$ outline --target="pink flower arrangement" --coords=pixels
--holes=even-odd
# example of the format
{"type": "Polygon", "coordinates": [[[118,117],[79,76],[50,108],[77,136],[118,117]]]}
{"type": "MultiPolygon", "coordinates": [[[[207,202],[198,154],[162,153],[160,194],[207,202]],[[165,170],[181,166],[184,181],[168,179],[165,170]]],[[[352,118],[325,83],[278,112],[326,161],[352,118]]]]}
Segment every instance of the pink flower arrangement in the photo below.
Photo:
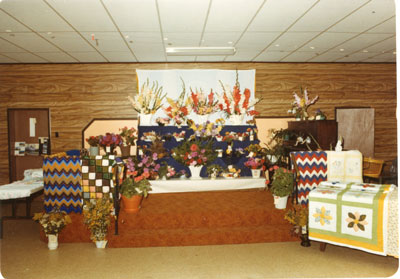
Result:
{"type": "Polygon", "coordinates": [[[247,167],[251,169],[258,169],[262,167],[265,161],[266,160],[254,157],[249,157],[249,159],[243,164],[247,167]]]}
{"type": "Polygon", "coordinates": [[[115,148],[117,146],[122,145],[123,141],[121,136],[118,134],[110,133],[106,133],[106,135],[102,136],[100,136],[99,145],[103,147],[110,146],[111,148],[115,148]]]}
{"type": "Polygon", "coordinates": [[[134,178],[135,183],[144,179],[154,180],[158,178],[158,172],[161,166],[156,161],[158,157],[157,153],[153,153],[151,156],[147,155],[142,155],[141,159],[137,159],[133,160],[132,158],[128,158],[126,163],[127,169],[127,176],[134,178]]]}

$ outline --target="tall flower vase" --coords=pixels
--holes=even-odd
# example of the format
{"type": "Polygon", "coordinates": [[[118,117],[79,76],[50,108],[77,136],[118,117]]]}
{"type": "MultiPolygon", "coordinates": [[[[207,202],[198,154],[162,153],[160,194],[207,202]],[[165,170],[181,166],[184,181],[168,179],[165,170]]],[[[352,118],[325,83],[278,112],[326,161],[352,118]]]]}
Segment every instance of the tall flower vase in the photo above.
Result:
{"type": "Polygon", "coordinates": [[[200,173],[203,166],[189,166],[190,171],[191,173],[191,177],[189,178],[194,179],[201,179],[200,173]]]}
{"type": "Polygon", "coordinates": [[[101,240],[99,241],[95,241],[97,249],[98,248],[102,248],[103,250],[106,246],[108,241],[106,240],[101,240]]]}
{"type": "Polygon", "coordinates": [[[151,126],[152,120],[154,114],[139,114],[140,124],[140,126],[151,126]]]}
{"type": "Polygon", "coordinates": [[[58,245],[58,234],[49,234],[47,235],[48,239],[48,248],[49,250],[53,250],[57,249],[58,245]]]}
{"type": "Polygon", "coordinates": [[[95,156],[99,155],[99,147],[97,146],[90,146],[89,151],[89,152],[91,156],[95,156]]]}
{"type": "Polygon", "coordinates": [[[240,114],[242,115],[230,115],[229,120],[230,124],[233,125],[242,125],[244,117],[244,114],[240,114]]]}
{"type": "Polygon", "coordinates": [[[200,125],[206,123],[208,119],[209,115],[207,114],[205,115],[197,115],[197,123],[195,123],[200,125]]]}
{"type": "Polygon", "coordinates": [[[122,145],[120,147],[121,152],[121,156],[124,157],[130,156],[131,146],[129,145],[126,146],[122,145]]]}

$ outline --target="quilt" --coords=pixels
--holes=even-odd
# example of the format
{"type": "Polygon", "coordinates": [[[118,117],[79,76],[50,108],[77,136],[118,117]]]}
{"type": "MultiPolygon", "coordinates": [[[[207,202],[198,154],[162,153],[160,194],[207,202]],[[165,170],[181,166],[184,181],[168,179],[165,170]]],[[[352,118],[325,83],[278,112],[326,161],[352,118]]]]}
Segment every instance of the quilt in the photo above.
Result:
{"type": "Polygon", "coordinates": [[[322,182],[319,187],[310,192],[309,197],[309,238],[315,240],[353,248],[381,255],[387,255],[388,213],[388,197],[392,192],[395,186],[391,185],[370,184],[358,183],[348,183],[322,182]]]}
{"type": "Polygon", "coordinates": [[[351,150],[347,151],[326,151],[328,164],[327,169],[328,170],[327,177],[327,181],[344,182],[352,182],[361,183],[363,182],[362,175],[362,168],[363,164],[362,153],[356,150],[351,150]]]}

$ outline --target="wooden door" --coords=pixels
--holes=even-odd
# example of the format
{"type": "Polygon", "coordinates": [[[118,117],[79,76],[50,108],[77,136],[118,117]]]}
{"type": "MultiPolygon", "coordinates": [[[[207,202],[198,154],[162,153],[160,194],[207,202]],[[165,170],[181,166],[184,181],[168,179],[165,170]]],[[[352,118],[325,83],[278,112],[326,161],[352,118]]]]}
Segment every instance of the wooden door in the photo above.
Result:
{"type": "Polygon", "coordinates": [[[43,158],[42,154],[50,154],[50,132],[49,109],[8,109],[8,133],[9,137],[8,141],[9,147],[9,174],[10,182],[23,179],[24,170],[29,169],[42,167],[43,158]]]}

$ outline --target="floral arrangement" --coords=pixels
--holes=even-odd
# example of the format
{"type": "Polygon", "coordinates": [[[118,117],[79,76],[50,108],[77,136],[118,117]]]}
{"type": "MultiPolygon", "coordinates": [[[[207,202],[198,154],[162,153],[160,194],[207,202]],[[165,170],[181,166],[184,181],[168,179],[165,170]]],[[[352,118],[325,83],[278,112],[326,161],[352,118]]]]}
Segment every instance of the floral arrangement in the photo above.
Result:
{"type": "Polygon", "coordinates": [[[308,119],[308,115],[307,111],[308,107],[315,103],[318,99],[317,95],[314,99],[310,100],[308,94],[307,89],[302,90],[300,87],[300,91],[302,91],[303,96],[300,98],[295,91],[293,95],[295,99],[293,103],[292,104],[292,108],[288,110],[288,113],[294,114],[296,118],[300,118],[302,120],[306,120],[308,119]]]}
{"type": "Polygon", "coordinates": [[[183,140],[185,138],[186,132],[187,131],[182,131],[178,133],[176,132],[173,133],[173,137],[178,141],[183,140]]]}
{"type": "Polygon", "coordinates": [[[130,198],[135,195],[140,195],[144,197],[148,197],[148,192],[152,190],[150,186],[150,184],[148,180],[142,176],[140,176],[133,178],[134,177],[129,177],[125,178],[121,185],[120,191],[121,195],[125,196],[126,198],[130,198]]]}
{"type": "Polygon", "coordinates": [[[319,109],[317,109],[316,112],[315,119],[318,120],[324,120],[326,119],[326,115],[319,109]]]}
{"type": "Polygon", "coordinates": [[[200,140],[193,140],[191,141],[186,141],[179,146],[172,149],[172,157],[178,162],[186,166],[203,166],[216,159],[216,155],[212,147],[212,141],[205,142],[200,140]]]}
{"type": "Polygon", "coordinates": [[[142,138],[141,136],[141,140],[146,141],[153,141],[157,139],[158,137],[158,136],[155,131],[151,131],[149,132],[144,132],[142,138]]]}
{"type": "Polygon", "coordinates": [[[218,111],[218,101],[214,98],[214,94],[212,90],[211,90],[210,94],[206,95],[202,90],[194,92],[191,88],[191,93],[188,98],[188,102],[187,102],[193,112],[199,115],[204,115],[211,114],[217,111],[218,111]]]}
{"type": "MultiPolygon", "coordinates": [[[[293,191],[294,187],[294,176],[293,171],[289,170],[285,168],[281,167],[275,165],[275,166],[271,167],[269,170],[274,172],[272,177],[272,181],[270,189],[272,193],[276,196],[283,197],[290,195],[293,191]]],[[[269,184],[269,181],[266,181],[266,184],[269,184]]]]}
{"type": "Polygon", "coordinates": [[[140,92],[133,98],[129,96],[127,97],[136,111],[141,114],[154,114],[157,110],[161,108],[162,104],[162,100],[165,98],[166,94],[162,95],[162,87],[158,87],[158,83],[154,83],[151,87],[148,79],[142,86],[140,92]]]}
{"type": "Polygon", "coordinates": [[[208,121],[204,124],[194,124],[194,122],[191,124],[190,129],[192,129],[194,131],[194,135],[198,137],[203,138],[216,137],[222,129],[222,126],[216,126],[215,124],[208,121]]]}
{"type": "Polygon", "coordinates": [[[249,157],[247,161],[243,164],[247,167],[251,169],[261,169],[264,164],[265,160],[260,158],[254,157],[249,157]]]}
{"type": "Polygon", "coordinates": [[[208,166],[206,170],[208,176],[212,178],[215,178],[219,176],[225,171],[223,167],[220,165],[216,164],[212,164],[208,166]]]}
{"type": "Polygon", "coordinates": [[[240,177],[241,169],[236,169],[233,165],[229,165],[227,169],[227,171],[223,172],[222,175],[223,177],[228,178],[236,178],[240,177]]]}
{"type": "Polygon", "coordinates": [[[160,126],[164,126],[169,124],[170,120],[170,118],[165,118],[159,117],[156,119],[156,123],[160,126]]]}
{"type": "Polygon", "coordinates": [[[245,148],[245,152],[246,150],[249,154],[249,157],[253,157],[261,155],[263,155],[263,153],[264,149],[258,144],[251,144],[245,148]]]}
{"type": "Polygon", "coordinates": [[[223,141],[227,142],[229,144],[233,142],[233,141],[237,139],[237,136],[236,132],[225,132],[225,134],[223,138],[223,141]]]}
{"type": "Polygon", "coordinates": [[[121,136],[118,134],[110,133],[106,133],[106,135],[100,136],[99,145],[105,148],[106,147],[108,146],[112,148],[110,149],[114,149],[117,146],[122,145],[123,141],[121,136]]]}
{"type": "Polygon", "coordinates": [[[224,126],[226,122],[224,118],[219,118],[215,120],[215,124],[219,126],[224,126]]]}
{"type": "Polygon", "coordinates": [[[159,177],[162,178],[169,179],[174,177],[178,174],[177,173],[174,167],[170,166],[166,164],[163,164],[160,168],[158,172],[159,173],[159,177]]]}
{"type": "Polygon", "coordinates": [[[174,100],[170,98],[166,98],[169,105],[167,108],[163,108],[166,114],[177,126],[181,126],[182,125],[186,122],[186,118],[189,113],[189,108],[190,108],[185,100],[185,94],[186,94],[184,81],[183,83],[183,89],[181,94],[180,95],[177,100],[174,100]]]}
{"type": "Polygon", "coordinates": [[[246,132],[242,132],[244,133],[241,132],[238,132],[237,134],[238,140],[243,141],[250,135],[246,132]]]}
{"type": "Polygon", "coordinates": [[[153,154],[157,154],[157,159],[160,159],[166,156],[168,153],[164,146],[164,142],[159,138],[157,138],[149,145],[151,146],[145,146],[147,145],[142,146],[142,150],[144,154],[148,154],[149,156],[153,157],[153,154]]]}
{"type": "Polygon", "coordinates": [[[120,135],[123,141],[123,144],[129,146],[133,146],[135,145],[135,141],[137,138],[136,133],[137,135],[137,130],[133,127],[129,128],[125,126],[125,127],[118,129],[121,131],[119,135],[120,135]]]}
{"type": "Polygon", "coordinates": [[[84,223],[88,226],[91,234],[90,239],[95,242],[96,241],[106,240],[106,236],[108,231],[108,227],[110,226],[111,222],[110,217],[111,211],[112,213],[113,206],[108,197],[103,197],[102,199],[98,199],[94,202],[85,201],[85,204],[83,208],[84,223]]]}
{"type": "Polygon", "coordinates": [[[95,147],[99,145],[100,139],[101,136],[91,136],[88,138],[86,138],[86,143],[87,141],[89,145],[93,147],[95,147]]]}
{"type": "Polygon", "coordinates": [[[302,234],[302,227],[307,226],[308,224],[308,207],[305,207],[300,204],[295,204],[292,208],[287,211],[286,212],[284,218],[286,220],[291,224],[293,225],[292,234],[294,235],[298,235],[302,234]]]}
{"type": "Polygon", "coordinates": [[[156,162],[159,158],[157,153],[154,153],[151,155],[144,154],[141,159],[135,158],[128,158],[126,162],[127,172],[127,176],[135,179],[135,181],[139,181],[143,179],[155,180],[159,177],[158,172],[161,166],[160,164],[156,162]]]}
{"type": "Polygon", "coordinates": [[[221,111],[223,111],[227,116],[234,115],[244,115],[246,114],[252,116],[259,114],[254,110],[250,109],[255,106],[261,100],[257,98],[253,99],[255,100],[250,101],[251,92],[247,87],[242,94],[240,90],[240,85],[238,79],[238,73],[236,79],[236,83],[233,88],[233,90],[230,90],[229,86],[225,85],[221,82],[220,82],[223,90],[223,94],[224,95],[220,96],[218,105],[221,111]]]}
{"type": "Polygon", "coordinates": [[[71,222],[70,216],[65,213],[67,212],[61,211],[58,207],[54,207],[50,212],[35,213],[33,217],[33,220],[37,222],[42,226],[45,233],[47,235],[53,234],[54,235],[60,233],[65,226],[71,222]]]}
{"type": "Polygon", "coordinates": [[[223,136],[219,134],[215,136],[215,137],[217,141],[222,141],[223,140],[223,136]]]}

